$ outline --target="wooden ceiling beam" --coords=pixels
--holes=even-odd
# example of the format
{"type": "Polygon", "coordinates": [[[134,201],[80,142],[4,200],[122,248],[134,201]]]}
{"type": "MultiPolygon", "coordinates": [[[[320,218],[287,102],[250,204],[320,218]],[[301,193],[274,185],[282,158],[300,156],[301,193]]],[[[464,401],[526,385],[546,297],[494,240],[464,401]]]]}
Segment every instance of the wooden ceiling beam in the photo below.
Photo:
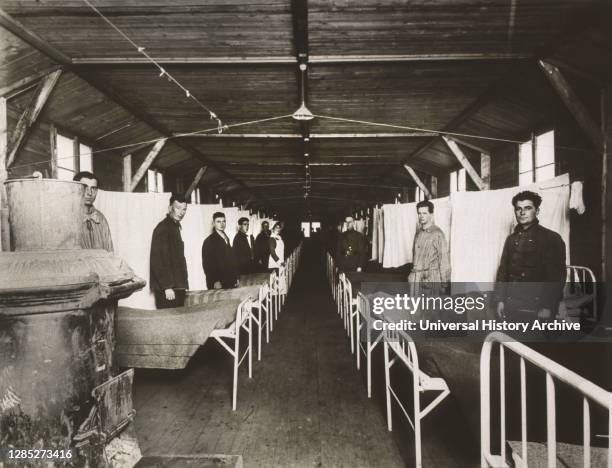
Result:
{"type": "Polygon", "coordinates": [[[412,167],[406,164],[405,163],[404,167],[416,184],[423,192],[428,200],[432,198],[432,194],[430,190],[421,179],[412,167]]]}
{"type": "MultiPolygon", "coordinates": [[[[60,51],[15,20],[0,7],[0,25],[22,40],[43,53],[79,77],[118,105],[165,137],[171,137],[173,132],[142,111],[136,106],[130,103],[95,77],[95,73],[85,73],[82,67],[77,67],[72,64],[72,59],[60,51]]],[[[177,140],[174,144],[205,164],[213,168],[223,176],[243,186],[248,190],[248,186],[226,170],[220,165],[210,160],[196,148],[183,141],[177,140]]]]}
{"type": "Polygon", "coordinates": [[[44,70],[35,72],[6,86],[0,87],[0,96],[6,97],[8,99],[14,98],[17,94],[21,94],[24,90],[36,85],[36,82],[53,72],[58,70],[59,66],[54,66],[44,70]]]}
{"type": "Polygon", "coordinates": [[[574,91],[572,87],[557,67],[540,59],[539,64],[547,78],[558,95],[570,112],[580,127],[588,137],[597,150],[602,150],[604,146],[604,139],[602,131],[600,127],[594,120],[586,107],[574,91]]]}
{"type": "MultiPolygon", "coordinates": [[[[259,64],[263,65],[272,64],[293,64],[297,63],[297,59],[291,56],[265,57],[260,57],[156,57],[155,60],[162,65],[228,65],[243,64],[248,65],[259,64]]],[[[122,65],[151,65],[150,61],[143,57],[82,57],[82,58],[72,58],[72,64],[80,66],[122,65]]]]}
{"type": "Polygon", "coordinates": [[[13,133],[9,141],[10,148],[7,155],[6,167],[9,168],[13,163],[21,147],[26,140],[30,129],[37,120],[39,115],[56,85],[62,72],[61,69],[49,74],[39,83],[35,92],[31,99],[29,104],[22,114],[13,133]]]}
{"type": "Polygon", "coordinates": [[[466,171],[479,190],[488,190],[489,188],[488,184],[483,180],[475,169],[470,162],[467,157],[459,147],[455,141],[447,137],[443,136],[443,140],[444,140],[451,151],[466,171]]]}
{"type": "Polygon", "coordinates": [[[129,189],[130,192],[133,192],[147,172],[153,162],[165,145],[167,140],[163,139],[156,142],[134,175],[131,181],[129,189]]]}
{"type": "Polygon", "coordinates": [[[201,180],[207,169],[207,166],[202,166],[198,171],[189,187],[185,193],[185,197],[186,199],[190,199],[192,193],[196,188],[199,184],[201,180]]]}
{"type": "MultiPolygon", "coordinates": [[[[376,138],[412,138],[435,137],[440,135],[438,133],[430,132],[399,132],[397,133],[310,133],[309,136],[312,139],[339,139],[376,138]]],[[[303,138],[302,134],[294,133],[283,134],[273,133],[268,134],[264,133],[247,134],[217,133],[202,133],[198,134],[182,133],[174,133],[174,137],[213,139],[233,139],[231,138],[240,139],[248,138],[259,139],[298,139],[303,138]]]]}
{"type": "Polygon", "coordinates": [[[532,54],[518,53],[448,53],[444,54],[405,54],[355,55],[310,55],[309,62],[313,64],[356,63],[385,62],[420,62],[443,61],[480,61],[525,60],[534,58],[532,54]]]}

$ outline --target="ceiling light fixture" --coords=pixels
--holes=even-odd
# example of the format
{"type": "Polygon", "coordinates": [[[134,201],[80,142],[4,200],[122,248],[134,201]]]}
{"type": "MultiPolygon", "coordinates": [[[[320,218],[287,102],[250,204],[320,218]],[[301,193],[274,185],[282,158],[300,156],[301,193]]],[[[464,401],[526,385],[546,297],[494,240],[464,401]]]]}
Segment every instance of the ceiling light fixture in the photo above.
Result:
{"type": "Polygon", "coordinates": [[[307,121],[311,120],[315,117],[310,110],[306,107],[305,102],[304,81],[305,83],[305,72],[307,68],[306,64],[303,63],[299,65],[301,73],[301,104],[299,108],[293,113],[292,118],[299,121],[307,121]]]}

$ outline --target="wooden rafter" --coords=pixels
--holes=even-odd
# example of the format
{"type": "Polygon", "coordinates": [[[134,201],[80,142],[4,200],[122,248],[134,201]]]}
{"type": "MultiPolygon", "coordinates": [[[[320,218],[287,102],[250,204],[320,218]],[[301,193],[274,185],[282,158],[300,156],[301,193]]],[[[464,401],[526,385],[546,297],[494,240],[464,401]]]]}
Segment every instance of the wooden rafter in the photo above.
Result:
{"type": "Polygon", "coordinates": [[[54,66],[47,69],[33,73],[6,86],[0,87],[0,96],[4,96],[10,99],[17,92],[22,92],[23,88],[27,88],[35,85],[37,81],[55,71],[60,67],[54,66]]]}
{"type": "Polygon", "coordinates": [[[406,164],[403,166],[410,175],[418,187],[422,190],[428,200],[432,198],[432,194],[428,187],[425,185],[414,169],[410,166],[406,164]]]}
{"type": "Polygon", "coordinates": [[[478,173],[474,168],[466,156],[455,141],[443,135],[443,139],[451,151],[466,171],[478,188],[480,190],[488,190],[487,184],[483,180],[478,173]]]}
{"type": "Polygon", "coordinates": [[[146,157],[145,159],[136,172],[133,177],[130,186],[130,192],[134,191],[134,190],[142,179],[151,165],[158,155],[164,146],[167,140],[165,138],[161,140],[157,141],[146,157]]]}
{"type": "MultiPolygon", "coordinates": [[[[87,72],[87,67],[80,67],[72,65],[72,59],[61,52],[17,21],[0,8],[0,25],[11,32],[16,36],[51,58],[67,70],[72,72],[107,97],[116,104],[126,110],[132,115],[155,130],[165,137],[172,137],[172,132],[140,109],[120,96],[105,83],[96,77],[95,71],[87,72]]],[[[220,165],[210,160],[197,148],[185,141],[175,140],[174,144],[199,161],[212,167],[222,176],[241,185],[246,190],[250,189],[243,181],[227,171],[220,165]]],[[[265,201],[264,196],[259,196],[265,201]]]]}
{"type": "Polygon", "coordinates": [[[185,196],[188,200],[191,196],[192,192],[196,189],[200,182],[207,169],[207,166],[202,166],[198,171],[189,187],[185,193],[185,196]]]}
{"type": "Polygon", "coordinates": [[[61,70],[56,70],[45,77],[39,84],[28,106],[23,112],[9,141],[10,150],[8,151],[7,162],[7,168],[11,166],[15,159],[17,154],[28,135],[30,129],[36,121],[61,75],[61,70]]]}
{"type": "Polygon", "coordinates": [[[540,59],[539,64],[546,76],[557,93],[577,122],[595,147],[600,151],[603,147],[603,135],[600,127],[594,120],[589,113],[586,107],[579,98],[561,72],[557,67],[540,59]]]}

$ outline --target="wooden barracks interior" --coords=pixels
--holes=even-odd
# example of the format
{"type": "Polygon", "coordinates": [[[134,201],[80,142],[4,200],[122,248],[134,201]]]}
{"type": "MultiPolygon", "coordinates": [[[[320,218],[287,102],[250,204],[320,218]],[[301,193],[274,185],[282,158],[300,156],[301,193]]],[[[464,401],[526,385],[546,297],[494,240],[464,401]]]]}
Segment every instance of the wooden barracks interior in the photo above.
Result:
{"type": "Polygon", "coordinates": [[[612,2],[608,0],[120,0],[0,0],[0,164],[2,249],[0,263],[0,466],[38,466],[19,450],[50,449],[53,466],[117,466],[374,467],[611,466],[612,390],[607,283],[612,277],[612,2]],[[367,281],[406,282],[412,263],[417,201],[434,199],[434,217],[449,242],[453,283],[493,279],[514,212],[510,200],[521,186],[544,194],[541,223],[554,222],[567,247],[563,314],[599,338],[588,343],[513,346],[497,343],[412,342],[408,335],[365,338],[368,309],[360,290],[367,281]],[[216,210],[225,213],[230,241],[236,234],[238,218],[247,216],[253,236],[260,233],[262,220],[283,222],[284,267],[245,275],[236,289],[207,292],[200,251],[216,210]],[[188,301],[182,308],[156,310],[150,288],[149,255],[153,230],[166,214],[170,193],[185,194],[189,202],[181,230],[189,276],[188,301]],[[57,244],[57,234],[80,226],[82,183],[66,182],[83,169],[94,173],[100,185],[95,205],[108,219],[115,253],[57,244]],[[361,274],[338,269],[336,242],[347,215],[366,239],[367,261],[361,274]]]}

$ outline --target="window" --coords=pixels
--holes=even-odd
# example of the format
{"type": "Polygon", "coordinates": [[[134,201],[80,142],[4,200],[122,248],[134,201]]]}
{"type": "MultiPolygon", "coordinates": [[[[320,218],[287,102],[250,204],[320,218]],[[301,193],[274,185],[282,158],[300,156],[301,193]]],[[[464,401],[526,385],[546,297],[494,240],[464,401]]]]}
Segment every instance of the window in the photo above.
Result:
{"type": "Polygon", "coordinates": [[[92,161],[92,147],[80,143],[78,147],[78,158],[75,152],[75,139],[70,138],[57,133],[56,144],[57,166],[57,175],[59,180],[72,180],[75,174],[80,171],[86,171],[93,172],[92,161]]]}
{"type": "Polygon", "coordinates": [[[538,135],[533,139],[519,145],[519,185],[525,185],[550,179],[555,176],[555,161],[554,130],[538,135]]]}
{"type": "Polygon", "coordinates": [[[147,172],[147,192],[156,192],[160,193],[164,191],[163,184],[163,175],[159,172],[155,170],[149,169],[147,172]]]}
{"type": "Polygon", "coordinates": [[[304,235],[304,237],[308,238],[310,237],[311,227],[311,223],[309,222],[302,222],[301,225],[301,229],[304,235]]]}
{"type": "Polygon", "coordinates": [[[450,192],[452,193],[460,191],[466,191],[466,169],[462,168],[456,171],[455,171],[450,174],[450,192]]]}

